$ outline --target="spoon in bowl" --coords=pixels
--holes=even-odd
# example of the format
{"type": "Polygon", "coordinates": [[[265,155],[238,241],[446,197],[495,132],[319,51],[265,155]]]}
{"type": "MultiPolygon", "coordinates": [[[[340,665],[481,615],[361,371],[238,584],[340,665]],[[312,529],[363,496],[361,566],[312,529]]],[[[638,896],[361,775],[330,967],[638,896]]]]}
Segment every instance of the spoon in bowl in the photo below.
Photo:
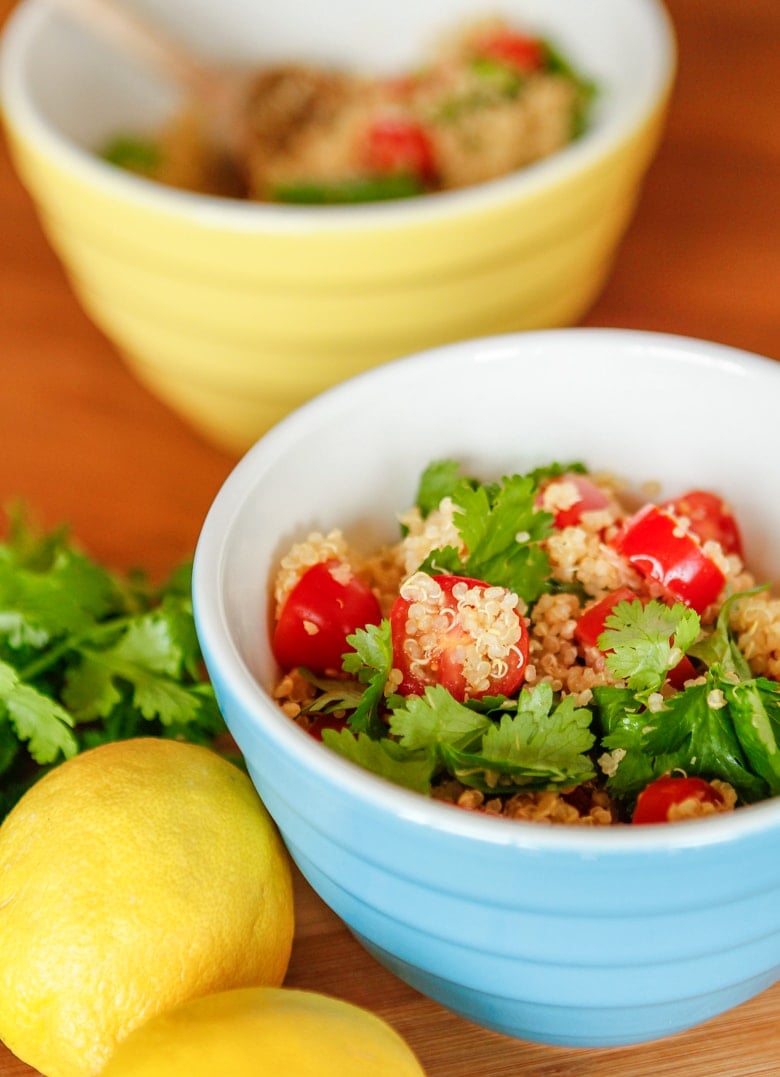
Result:
{"type": "Polygon", "coordinates": [[[251,140],[249,117],[252,78],[244,72],[223,70],[205,61],[179,42],[172,39],[133,10],[113,0],[53,0],[54,5],[91,33],[135,56],[181,88],[191,104],[198,108],[214,146],[230,159],[240,175],[244,173],[251,140]]]}

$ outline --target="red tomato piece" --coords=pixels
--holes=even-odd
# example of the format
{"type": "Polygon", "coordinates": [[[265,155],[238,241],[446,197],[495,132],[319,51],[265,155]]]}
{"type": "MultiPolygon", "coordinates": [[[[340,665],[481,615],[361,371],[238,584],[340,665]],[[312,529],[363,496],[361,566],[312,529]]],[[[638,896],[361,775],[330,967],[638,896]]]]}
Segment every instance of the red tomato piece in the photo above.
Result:
{"type": "Polygon", "coordinates": [[[368,624],[379,624],[382,618],[378,600],[366,583],[354,574],[347,563],[332,559],[312,566],[306,570],[286,598],[273,633],[272,648],[277,661],[285,669],[304,666],[318,673],[341,670],[343,654],[350,650],[345,638],[368,624]]]}
{"type": "Polygon", "coordinates": [[[632,602],[638,598],[637,594],[628,587],[621,587],[607,595],[585,611],[578,619],[574,632],[575,637],[579,643],[585,646],[598,647],[598,638],[605,629],[605,620],[621,601],[632,602]]]}
{"type": "MultiPolygon", "coordinates": [[[[579,524],[584,513],[604,509],[609,505],[609,499],[602,489],[586,476],[578,473],[566,473],[546,484],[548,487],[559,482],[564,482],[576,489],[577,497],[568,507],[554,510],[554,526],[560,529],[579,524]]],[[[542,507],[544,499],[542,493],[537,501],[537,506],[542,507]]]]}
{"type": "Polygon", "coordinates": [[[394,666],[403,673],[400,694],[423,694],[428,685],[440,684],[460,701],[492,695],[513,695],[524,680],[528,654],[528,632],[524,621],[516,608],[516,598],[509,590],[467,577],[448,575],[431,577],[423,573],[417,573],[403,585],[390,613],[394,666]]]}
{"type": "Polygon", "coordinates": [[[697,672],[692,662],[687,656],[683,656],[679,663],[668,673],[668,680],[675,689],[680,690],[684,687],[686,681],[697,678],[697,672]]]}
{"type": "Polygon", "coordinates": [[[401,117],[385,117],[374,122],[368,131],[365,155],[366,165],[372,172],[382,174],[410,174],[427,184],[434,182],[437,172],[433,143],[426,129],[420,124],[401,117]]]}
{"type": "Polygon", "coordinates": [[[704,803],[718,805],[723,803],[723,797],[717,789],[703,778],[666,775],[653,781],[640,793],[632,819],[633,824],[669,823],[671,809],[691,799],[704,803]]]}
{"type": "Polygon", "coordinates": [[[322,741],[323,730],[330,729],[337,731],[337,732],[346,727],[346,721],[343,717],[339,717],[329,714],[317,714],[311,721],[308,730],[309,735],[317,740],[322,741]]]}
{"type": "Polygon", "coordinates": [[[673,516],[655,505],[647,504],[628,520],[612,542],[613,547],[641,574],[659,584],[670,598],[681,601],[700,613],[718,597],[725,583],[725,577],[719,566],[703,551],[700,543],[694,535],[684,530],[673,516]]]}
{"type": "Polygon", "coordinates": [[[742,557],[743,549],[741,534],[736,520],[730,509],[722,499],[711,492],[700,490],[693,490],[675,499],[665,502],[661,507],[688,520],[690,528],[702,541],[713,540],[719,542],[725,553],[735,553],[742,557]]]}
{"type": "Polygon", "coordinates": [[[544,45],[540,40],[515,32],[501,30],[493,34],[482,38],[477,45],[478,54],[507,64],[522,74],[538,70],[544,66],[546,59],[544,45]]]}

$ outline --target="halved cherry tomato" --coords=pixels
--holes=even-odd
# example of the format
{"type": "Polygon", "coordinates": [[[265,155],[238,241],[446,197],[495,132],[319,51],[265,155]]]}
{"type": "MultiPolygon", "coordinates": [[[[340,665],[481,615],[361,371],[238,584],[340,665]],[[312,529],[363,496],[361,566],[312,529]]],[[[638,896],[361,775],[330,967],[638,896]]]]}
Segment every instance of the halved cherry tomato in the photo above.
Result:
{"type": "Polygon", "coordinates": [[[700,802],[718,805],[723,803],[723,797],[717,789],[704,779],[696,777],[665,775],[653,781],[640,793],[632,819],[633,824],[665,823],[670,821],[670,810],[688,800],[693,799],[700,802]]]}
{"type": "Polygon", "coordinates": [[[690,529],[703,541],[712,540],[719,542],[725,553],[735,553],[742,557],[743,548],[740,530],[736,520],[727,504],[715,494],[701,490],[693,490],[677,498],[664,502],[661,507],[670,511],[677,516],[685,517],[689,522],[690,529]]]}
{"type": "Polygon", "coordinates": [[[627,520],[611,544],[641,574],[659,584],[670,598],[684,603],[700,613],[718,597],[725,583],[725,577],[719,566],[705,553],[696,537],[683,529],[674,516],[653,504],[648,504],[627,520]]]}
{"type": "Polygon", "coordinates": [[[349,650],[346,638],[358,628],[380,623],[382,616],[378,600],[366,583],[354,574],[347,563],[332,559],[312,566],[306,570],[286,598],[273,633],[272,648],[277,661],[285,670],[302,665],[318,673],[341,670],[343,654],[349,650]]]}
{"type": "Polygon", "coordinates": [[[370,171],[381,174],[409,174],[427,184],[434,182],[437,172],[433,143],[426,129],[420,124],[401,117],[389,116],[375,121],[368,131],[366,137],[365,162],[370,171]]]}
{"type": "Polygon", "coordinates": [[[528,635],[524,620],[516,608],[516,598],[510,591],[468,577],[445,575],[433,577],[416,572],[403,586],[390,612],[394,667],[402,671],[403,679],[398,691],[404,695],[423,694],[428,685],[440,684],[459,700],[500,694],[512,696],[524,679],[528,653],[528,635]]]}
{"type": "Polygon", "coordinates": [[[628,587],[622,587],[611,592],[584,612],[577,621],[574,634],[579,643],[585,646],[598,647],[598,639],[605,629],[605,621],[619,603],[623,601],[630,602],[637,600],[639,596],[628,587]]]}
{"type": "MultiPolygon", "coordinates": [[[[609,499],[602,489],[586,476],[576,472],[566,473],[546,484],[545,488],[557,483],[565,483],[575,489],[577,497],[568,507],[559,509],[554,512],[554,524],[556,528],[562,528],[579,524],[584,513],[604,509],[609,505],[609,499]]],[[[537,499],[537,506],[542,508],[544,501],[544,489],[537,499]]]]}
{"type": "Polygon", "coordinates": [[[504,30],[500,30],[495,33],[481,38],[477,45],[478,55],[498,60],[509,65],[521,73],[527,73],[542,68],[545,63],[545,51],[543,43],[537,39],[521,34],[504,30]]]}

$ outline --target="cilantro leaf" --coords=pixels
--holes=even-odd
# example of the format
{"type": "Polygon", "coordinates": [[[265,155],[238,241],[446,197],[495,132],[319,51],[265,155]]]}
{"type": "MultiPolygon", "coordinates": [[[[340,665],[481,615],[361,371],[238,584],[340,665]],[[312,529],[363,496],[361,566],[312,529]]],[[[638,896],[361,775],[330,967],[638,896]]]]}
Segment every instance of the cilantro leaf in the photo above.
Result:
{"type": "Polygon", "coordinates": [[[436,764],[436,754],[431,750],[410,752],[388,738],[376,740],[364,733],[356,734],[345,728],[339,731],[323,729],[323,742],[327,747],[367,770],[394,783],[424,794],[428,794],[436,764]]]}
{"type": "Polygon", "coordinates": [[[605,620],[605,631],[600,634],[597,645],[606,653],[606,665],[614,676],[625,681],[642,701],[660,690],[671,668],[675,666],[697,638],[700,628],[700,620],[696,612],[679,602],[670,608],[655,599],[644,606],[638,599],[632,602],[620,601],[605,620]]]}
{"type": "Polygon", "coordinates": [[[0,661],[0,701],[11,726],[19,740],[25,742],[34,761],[40,764],[49,764],[77,753],[77,743],[72,731],[73,721],[67,711],[49,696],[21,680],[13,667],[0,661]]]}
{"type": "Polygon", "coordinates": [[[762,799],[766,794],[765,783],[750,771],[732,722],[730,711],[722,691],[723,683],[715,671],[710,671],[705,683],[693,685],[669,698],[663,709],[656,713],[647,715],[643,741],[645,749],[652,757],[666,756],[665,770],[680,769],[686,773],[718,778],[731,783],[745,800],[762,799]]]}
{"type": "Polygon", "coordinates": [[[421,475],[416,496],[415,503],[424,519],[436,508],[445,497],[452,497],[463,481],[468,484],[471,480],[465,480],[461,477],[458,463],[452,460],[439,460],[429,464],[421,475]]]}
{"type": "Polygon", "coordinates": [[[744,802],[754,802],[780,790],[780,685],[754,676],[729,631],[729,609],[742,595],[727,599],[712,630],[701,635],[699,617],[679,603],[670,609],[659,603],[620,603],[606,623],[609,628],[599,636],[599,647],[615,649],[605,660],[613,673],[626,681],[627,688],[600,687],[593,690],[604,734],[603,745],[611,754],[610,792],[631,800],[652,779],[675,770],[730,782],[744,802]],[[686,652],[709,667],[701,679],[650,708],[650,696],[659,692],[667,670],[686,652]]]}
{"type": "Polygon", "coordinates": [[[141,572],[116,576],[75,546],[64,527],[42,533],[30,524],[23,508],[10,512],[7,539],[0,544],[0,773],[4,774],[0,814],[10,809],[19,795],[49,767],[95,744],[137,735],[171,736],[211,744],[226,730],[212,689],[203,671],[191,603],[191,562],[177,567],[164,585],[153,589],[141,572]]]}
{"type": "Polygon", "coordinates": [[[761,677],[736,685],[727,680],[723,682],[723,693],[729,704],[730,714],[739,743],[753,771],[767,783],[772,796],[780,795],[780,684],[761,677]]]}
{"type": "Polygon", "coordinates": [[[441,685],[434,685],[426,688],[424,696],[407,696],[403,706],[393,710],[390,717],[390,732],[399,738],[399,743],[407,749],[432,748],[445,744],[465,746],[481,738],[492,726],[491,719],[459,702],[441,685]]]}
{"type": "Polygon", "coordinates": [[[72,552],[59,551],[45,572],[31,570],[17,563],[17,559],[10,557],[0,558],[0,635],[9,649],[18,650],[24,647],[39,648],[64,635],[83,631],[111,608],[114,591],[111,578],[99,568],[92,566],[81,556],[72,552]]]}
{"type": "Polygon", "coordinates": [[[594,777],[595,769],[587,754],[596,739],[590,730],[592,716],[588,708],[577,708],[571,695],[556,705],[550,685],[541,683],[532,689],[524,689],[520,695],[515,715],[504,714],[498,723],[492,723],[482,740],[479,752],[466,752],[445,744],[440,750],[446,764],[462,784],[495,793],[563,788],[577,785],[594,777]]]}
{"type": "Polygon", "coordinates": [[[200,710],[200,700],[181,682],[187,657],[179,642],[180,632],[176,606],[171,605],[140,615],[127,624],[116,641],[105,647],[82,645],[80,664],[71,667],[66,676],[63,697],[81,721],[97,717],[106,717],[122,698],[122,684],[130,687],[133,703],[142,717],[149,720],[158,719],[165,727],[173,724],[186,725],[197,720],[200,710]]]}
{"type": "Polygon", "coordinates": [[[745,592],[741,592],[731,596],[723,603],[713,630],[698,641],[691,647],[689,653],[704,662],[709,666],[718,665],[724,673],[732,673],[739,679],[750,679],[752,674],[748,663],[735,642],[729,629],[729,620],[731,607],[742,598],[767,589],[763,587],[757,587],[745,592]]]}
{"type": "Polygon", "coordinates": [[[451,465],[440,464],[426,486],[426,506],[445,488],[455,505],[454,521],[468,550],[464,559],[452,546],[434,551],[419,568],[432,574],[451,573],[466,575],[508,588],[530,604],[549,588],[550,562],[540,543],[549,532],[552,515],[536,510],[537,484],[531,476],[513,475],[496,484],[483,484],[463,477],[455,483],[451,465]]]}
{"type": "Polygon", "coordinates": [[[601,768],[608,776],[607,784],[611,793],[619,798],[633,799],[648,784],[656,777],[664,773],[662,761],[652,759],[644,750],[643,737],[646,724],[644,715],[631,689],[615,686],[595,686],[592,691],[602,732],[601,745],[605,752],[598,761],[601,768]]]}
{"type": "Polygon", "coordinates": [[[384,690],[392,668],[392,647],[390,622],[385,619],[378,625],[370,625],[347,637],[347,643],[355,650],[344,654],[342,668],[366,686],[356,707],[348,716],[348,724],[353,731],[367,733],[373,737],[381,737],[385,728],[380,716],[380,709],[385,701],[384,690]]]}
{"type": "Polygon", "coordinates": [[[607,781],[611,793],[630,801],[653,779],[676,770],[709,778],[717,778],[731,783],[744,801],[750,802],[767,797],[767,782],[751,766],[735,728],[729,698],[734,686],[730,679],[723,679],[715,668],[709,672],[704,682],[691,685],[671,696],[656,710],[643,709],[630,690],[610,687],[593,688],[604,733],[601,745],[617,755],[618,765],[607,781]]]}

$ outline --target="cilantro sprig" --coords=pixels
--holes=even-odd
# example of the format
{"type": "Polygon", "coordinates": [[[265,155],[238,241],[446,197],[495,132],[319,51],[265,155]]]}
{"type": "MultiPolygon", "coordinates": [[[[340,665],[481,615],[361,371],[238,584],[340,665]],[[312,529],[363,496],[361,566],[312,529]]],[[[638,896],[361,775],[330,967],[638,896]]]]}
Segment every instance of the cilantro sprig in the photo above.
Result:
{"type": "Polygon", "coordinates": [[[203,674],[191,606],[189,564],[181,565],[161,587],[151,587],[141,573],[121,578],[90,558],[71,541],[65,527],[42,533],[30,525],[23,510],[11,511],[7,540],[0,545],[0,815],[5,814],[24,790],[49,768],[87,748],[108,741],[143,735],[169,736],[209,744],[225,729],[212,691],[203,674]]]}
{"type": "Polygon", "coordinates": [[[461,475],[456,461],[434,461],[425,471],[420,481],[416,503],[424,518],[448,496],[456,507],[453,520],[467,551],[464,557],[456,547],[449,546],[433,551],[420,566],[421,570],[435,575],[449,573],[470,576],[510,590],[530,604],[551,587],[549,560],[542,544],[552,528],[553,515],[538,509],[536,502],[541,479],[563,473],[565,469],[558,465],[524,475],[517,474],[506,477],[497,483],[483,483],[471,477],[461,475]]]}
{"type": "Polygon", "coordinates": [[[362,693],[354,691],[354,682],[330,683],[330,691],[319,697],[312,709],[347,710],[346,726],[338,731],[324,729],[323,742],[333,750],[378,775],[417,791],[430,793],[434,780],[449,775],[463,784],[492,794],[573,787],[595,776],[595,769],[587,754],[595,743],[590,727],[592,716],[587,709],[575,707],[571,697],[557,701],[549,685],[543,684],[522,691],[516,700],[498,696],[461,704],[441,685],[429,686],[423,695],[385,696],[384,689],[392,663],[392,648],[388,622],[349,637],[355,651],[344,658],[344,669],[367,686],[362,693]]]}
{"type": "Polygon", "coordinates": [[[668,608],[658,602],[619,603],[608,619],[598,645],[608,652],[606,662],[614,674],[624,680],[625,686],[595,687],[594,696],[603,733],[602,744],[615,763],[607,783],[611,792],[630,802],[650,780],[675,770],[732,783],[742,800],[749,803],[780,793],[780,685],[766,678],[753,676],[729,629],[728,611],[732,603],[745,596],[733,595],[723,606],[713,630],[702,634],[699,616],[681,603],[668,608]],[[699,661],[701,675],[666,699],[660,693],[667,672],[684,653],[699,661]]]}

